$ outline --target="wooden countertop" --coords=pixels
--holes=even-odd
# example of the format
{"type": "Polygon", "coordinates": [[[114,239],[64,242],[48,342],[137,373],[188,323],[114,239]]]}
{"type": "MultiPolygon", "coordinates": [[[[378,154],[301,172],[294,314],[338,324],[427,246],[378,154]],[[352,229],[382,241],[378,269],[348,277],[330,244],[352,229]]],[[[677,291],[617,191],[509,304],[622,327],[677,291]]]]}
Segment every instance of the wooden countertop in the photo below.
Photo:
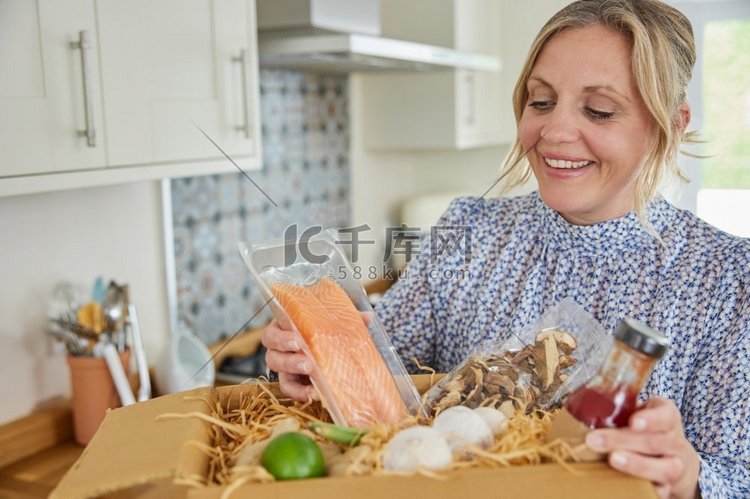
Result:
{"type": "Polygon", "coordinates": [[[24,499],[48,497],[51,492],[66,472],[75,462],[85,448],[71,440],[60,443],[6,467],[0,469],[0,497],[24,499]]]}
{"type": "Polygon", "coordinates": [[[47,497],[62,477],[82,453],[85,448],[73,441],[73,427],[70,401],[62,401],[36,411],[30,415],[0,426],[0,497],[19,498],[35,498],[47,497]]]}

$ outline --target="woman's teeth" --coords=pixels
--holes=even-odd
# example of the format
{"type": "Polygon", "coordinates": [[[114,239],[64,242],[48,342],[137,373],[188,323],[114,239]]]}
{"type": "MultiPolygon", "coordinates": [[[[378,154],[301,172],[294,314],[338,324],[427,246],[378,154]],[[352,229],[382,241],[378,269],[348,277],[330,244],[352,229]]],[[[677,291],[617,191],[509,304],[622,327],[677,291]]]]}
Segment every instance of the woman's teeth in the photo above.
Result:
{"type": "Polygon", "coordinates": [[[564,169],[572,169],[579,168],[590,165],[593,161],[580,161],[576,162],[563,160],[559,160],[544,158],[547,165],[553,168],[564,169]]]}

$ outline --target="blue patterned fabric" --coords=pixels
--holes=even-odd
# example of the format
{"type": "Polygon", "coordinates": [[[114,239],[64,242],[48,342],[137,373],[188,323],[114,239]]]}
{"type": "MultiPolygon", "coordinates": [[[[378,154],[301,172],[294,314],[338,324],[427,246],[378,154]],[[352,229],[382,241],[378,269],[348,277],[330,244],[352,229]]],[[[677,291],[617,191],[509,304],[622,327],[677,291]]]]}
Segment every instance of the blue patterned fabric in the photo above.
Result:
{"type": "Polygon", "coordinates": [[[437,225],[466,225],[471,229],[470,259],[458,252],[432,253],[428,245],[412,260],[403,277],[380,301],[376,310],[406,366],[415,371],[413,358],[440,371],[448,371],[462,361],[472,347],[485,340],[502,340],[527,325],[564,298],[572,298],[596,318],[610,335],[621,318],[632,317],[647,323],[670,338],[672,347],[657,365],[642,394],[642,399],[660,395],[673,401],[682,413],[687,438],[701,456],[700,488],[704,497],[750,497],[750,276],[750,242],[726,234],[659,198],[648,206],[647,217],[662,241],[647,231],[633,212],[619,219],[588,226],[573,226],[545,205],[537,193],[517,198],[461,198],[454,201],[437,225]]]}

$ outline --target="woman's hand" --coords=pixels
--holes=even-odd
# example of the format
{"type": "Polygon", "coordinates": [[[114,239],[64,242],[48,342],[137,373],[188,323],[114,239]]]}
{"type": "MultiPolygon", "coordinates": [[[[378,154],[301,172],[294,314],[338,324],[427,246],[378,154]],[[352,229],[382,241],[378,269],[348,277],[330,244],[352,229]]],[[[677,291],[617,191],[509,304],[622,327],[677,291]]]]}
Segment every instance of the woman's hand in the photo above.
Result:
{"type": "Polygon", "coordinates": [[[293,331],[281,328],[277,321],[273,320],[262,333],[261,341],[267,350],[265,358],[266,365],[269,369],[278,373],[279,379],[279,385],[282,392],[293,399],[303,402],[317,398],[317,394],[310,382],[308,375],[313,371],[313,363],[302,351],[293,331]]]}
{"type": "MultiPolygon", "coordinates": [[[[319,399],[319,395],[311,384],[309,377],[314,367],[313,363],[302,351],[296,335],[293,331],[282,328],[275,318],[262,333],[261,342],[267,350],[265,360],[267,368],[278,373],[280,390],[286,395],[293,399],[303,402],[319,399]]],[[[367,327],[375,316],[373,312],[360,312],[363,321],[367,327]]]]}
{"type": "Polygon", "coordinates": [[[700,461],[697,453],[685,437],[680,413],[674,403],[662,398],[654,398],[647,401],[643,408],[631,415],[628,428],[594,430],[587,435],[586,444],[594,451],[608,453],[609,464],[614,468],[625,473],[650,480],[655,483],[659,495],[664,498],[679,498],[694,499],[698,491],[698,480],[700,469],[700,461]]]}

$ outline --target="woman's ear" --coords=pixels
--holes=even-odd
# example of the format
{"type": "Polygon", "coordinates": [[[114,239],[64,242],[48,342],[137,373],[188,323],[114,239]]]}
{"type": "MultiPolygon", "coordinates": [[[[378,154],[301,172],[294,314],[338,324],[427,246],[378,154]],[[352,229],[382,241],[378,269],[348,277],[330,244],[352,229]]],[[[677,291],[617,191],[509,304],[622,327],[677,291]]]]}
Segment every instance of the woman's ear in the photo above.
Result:
{"type": "Polygon", "coordinates": [[[691,110],[688,104],[684,101],[679,104],[675,118],[675,124],[680,135],[680,136],[684,135],[689,124],[691,119],[691,110]]]}

